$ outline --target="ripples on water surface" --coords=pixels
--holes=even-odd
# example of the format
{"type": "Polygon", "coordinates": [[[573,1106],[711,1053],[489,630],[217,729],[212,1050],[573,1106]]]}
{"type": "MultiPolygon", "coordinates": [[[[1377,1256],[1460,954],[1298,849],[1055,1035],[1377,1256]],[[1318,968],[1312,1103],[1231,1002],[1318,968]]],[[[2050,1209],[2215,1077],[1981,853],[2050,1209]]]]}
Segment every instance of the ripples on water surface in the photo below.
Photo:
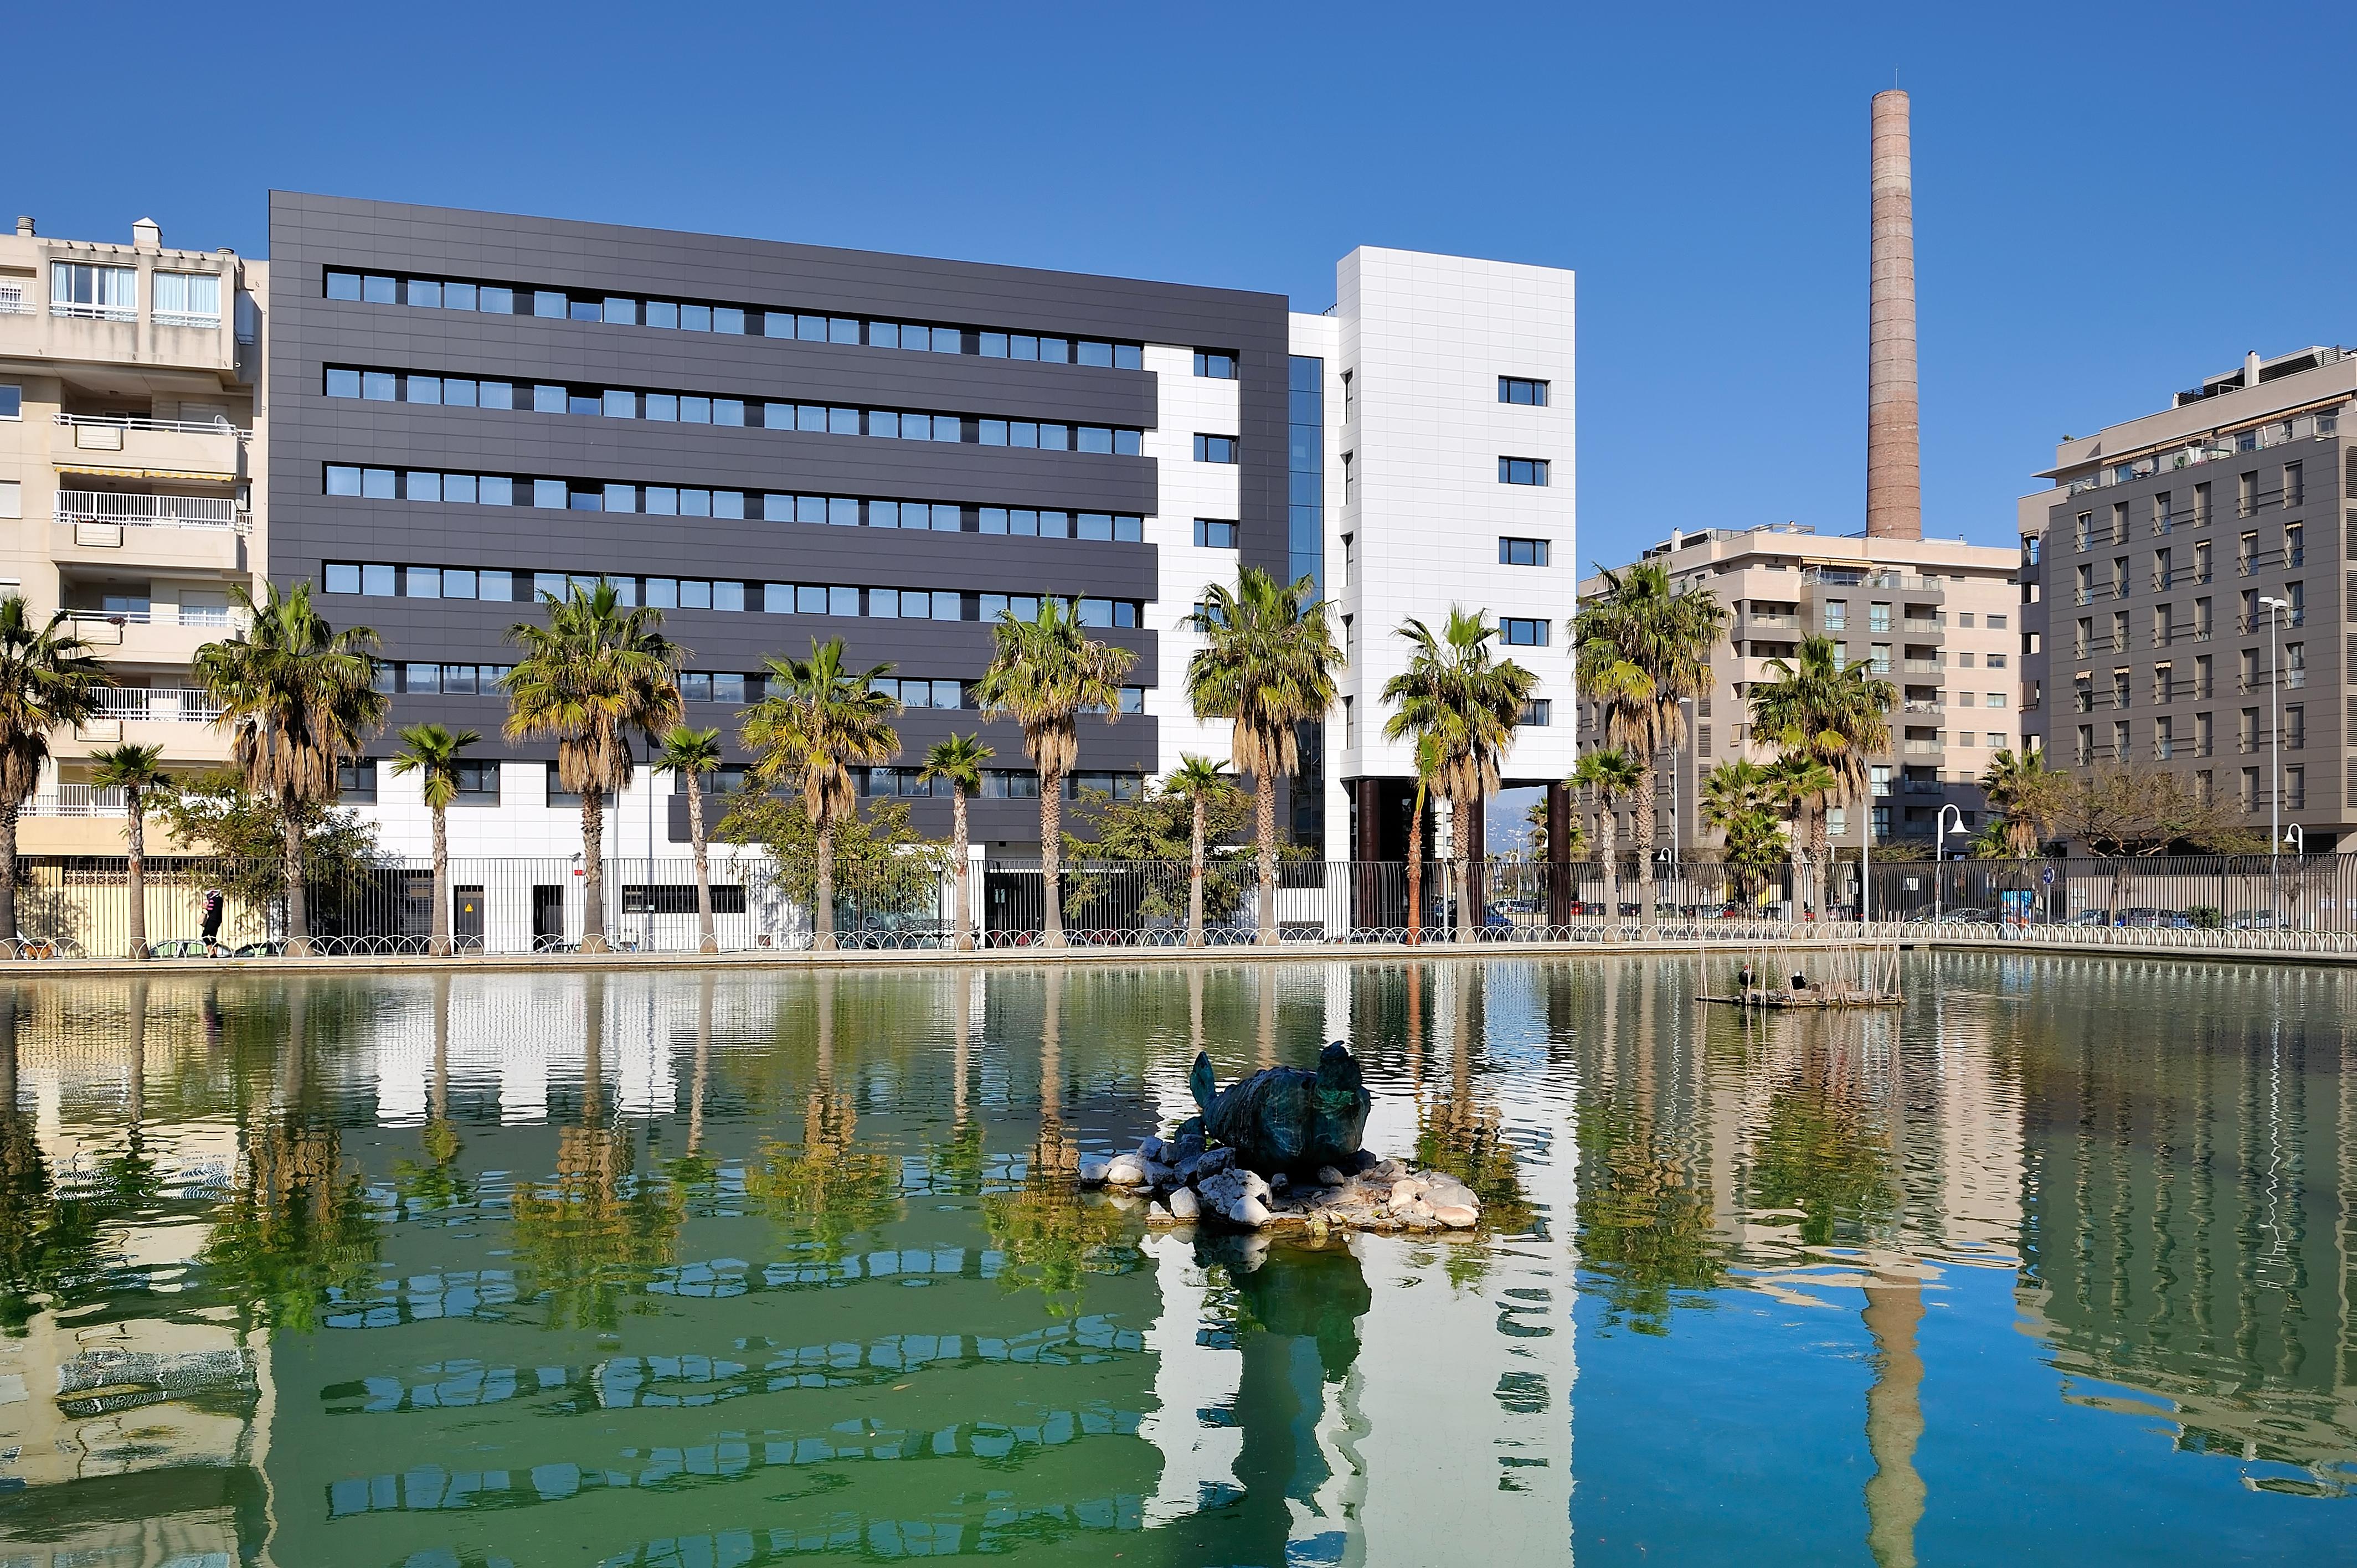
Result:
{"type": "Polygon", "coordinates": [[[993,1553],[1026,1562],[1155,1564],[1644,1563],[2357,1562],[2357,1054],[2344,1030],[2353,981],[2299,970],[1917,954],[1903,1013],[1743,1020],[1695,1004],[1695,963],[1624,960],[895,972],[554,975],[19,983],[0,1168],[0,1564],[709,1565],[993,1553]],[[1320,1250],[1182,1239],[1069,1187],[1064,1172],[1186,1112],[1185,1069],[1200,1039],[1227,1077],[1267,1061],[1308,1062],[1325,1036],[1353,1040],[1377,1101],[1369,1143],[1454,1168],[1485,1192],[1491,1225],[1479,1241],[1370,1237],[1320,1250]]]}

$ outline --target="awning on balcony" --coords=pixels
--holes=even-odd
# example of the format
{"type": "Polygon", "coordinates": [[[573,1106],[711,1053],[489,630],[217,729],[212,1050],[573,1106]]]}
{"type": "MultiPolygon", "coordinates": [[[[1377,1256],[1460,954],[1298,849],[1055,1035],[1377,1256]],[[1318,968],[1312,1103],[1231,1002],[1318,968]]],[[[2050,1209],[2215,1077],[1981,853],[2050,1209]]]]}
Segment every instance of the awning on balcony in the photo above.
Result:
{"type": "Polygon", "coordinates": [[[55,466],[59,474],[99,476],[110,478],[230,484],[237,482],[239,477],[231,471],[70,465],[60,463],[55,466]]]}

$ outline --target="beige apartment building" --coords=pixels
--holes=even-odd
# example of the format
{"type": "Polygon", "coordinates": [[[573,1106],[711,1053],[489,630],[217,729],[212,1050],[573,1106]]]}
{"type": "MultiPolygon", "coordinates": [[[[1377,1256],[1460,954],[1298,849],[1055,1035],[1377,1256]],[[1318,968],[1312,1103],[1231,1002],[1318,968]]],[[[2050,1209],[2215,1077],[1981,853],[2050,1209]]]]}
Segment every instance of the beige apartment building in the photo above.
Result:
{"type": "Polygon", "coordinates": [[[262,564],[261,492],[253,478],[264,471],[259,309],[264,267],[228,251],[167,250],[153,221],[134,223],[128,244],[41,237],[31,218],[18,218],[14,234],[0,237],[0,594],[21,593],[37,614],[67,608],[79,633],[110,666],[116,682],[94,722],[51,739],[57,761],[26,813],[19,842],[26,852],[120,853],[120,805],[91,789],[89,753],[124,739],[163,745],[165,765],[194,769],[226,758],[226,737],[208,724],[214,712],[189,684],[193,653],[231,626],[231,586],[257,580],[262,564]]]}
{"type": "Polygon", "coordinates": [[[2357,358],[2342,348],[2311,347],[2266,360],[2257,355],[2174,396],[2171,407],[2060,442],[2046,488],[2018,502],[2024,585],[2035,643],[2025,676],[2047,693],[2042,735],[2052,765],[2083,774],[2112,761],[2161,766],[2233,810],[2244,828],[2298,834],[2310,852],[2356,844],[2357,753],[2343,709],[2341,628],[2357,621],[2342,579],[2348,534],[2357,534],[2357,454],[2345,453],[2340,412],[2357,392],[2357,358]]]}
{"type": "MultiPolygon", "coordinates": [[[[1684,742],[1667,761],[1676,800],[1660,799],[1664,843],[1674,810],[1680,848],[1706,848],[1717,841],[1696,812],[1699,780],[1717,763],[1738,756],[1765,763],[1777,754],[1750,733],[1747,699],[1753,685],[1776,679],[1770,661],[1793,657],[1801,639],[1818,632],[1833,639],[1847,660],[1867,663],[1899,689],[1901,702],[1889,716],[1894,748],[1870,760],[1871,800],[1834,812],[1828,828],[1837,847],[1896,841],[1930,842],[1945,806],[1954,804],[1964,830],[1977,828],[1986,807],[1977,782],[1996,751],[2023,743],[2022,633],[2015,551],[1945,540],[1820,536],[1805,525],[1785,524],[1675,533],[1643,554],[1668,568],[1675,586],[1706,588],[1729,612],[1727,638],[1713,659],[1710,689],[1689,706],[1684,742]]],[[[1596,703],[1582,698],[1578,714],[1582,748],[1602,743],[1596,703]]],[[[1599,575],[1581,583],[1583,603],[1605,588],[1599,575]]]]}

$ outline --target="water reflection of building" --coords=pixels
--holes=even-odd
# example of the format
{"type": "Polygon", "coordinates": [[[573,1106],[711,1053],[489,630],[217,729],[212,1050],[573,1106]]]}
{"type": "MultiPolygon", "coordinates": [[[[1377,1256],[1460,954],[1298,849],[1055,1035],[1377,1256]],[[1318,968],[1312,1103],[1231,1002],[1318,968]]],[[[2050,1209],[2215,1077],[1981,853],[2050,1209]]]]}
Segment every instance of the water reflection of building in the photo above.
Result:
{"type": "Polygon", "coordinates": [[[2034,1225],[2018,1300],[2025,1319],[2045,1338],[2072,1401],[2169,1423],[2179,1448],[2242,1460],[2255,1487],[2344,1493],[2357,1453],[2357,1053],[2345,1021],[2352,999],[2348,977],[2334,972],[2212,966],[2120,966],[2053,960],[2044,984],[2023,993],[2024,1027],[2043,1042],[2028,1061],[2027,1137],[2034,1225]],[[2153,1017],[2170,1020],[2165,1042],[2152,1038],[2153,1017]]]}

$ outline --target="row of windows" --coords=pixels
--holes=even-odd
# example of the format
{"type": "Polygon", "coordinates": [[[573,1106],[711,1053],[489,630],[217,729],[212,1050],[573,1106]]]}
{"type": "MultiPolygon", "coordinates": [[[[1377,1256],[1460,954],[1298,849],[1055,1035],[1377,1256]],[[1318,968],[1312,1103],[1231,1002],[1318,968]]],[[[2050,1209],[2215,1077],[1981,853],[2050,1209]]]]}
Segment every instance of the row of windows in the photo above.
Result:
{"type": "MultiPolygon", "coordinates": [[[[72,317],[128,321],[138,319],[137,274],[135,267],[58,262],[51,263],[51,314],[72,317]]],[[[218,328],[221,318],[221,276],[214,273],[154,272],[153,321],[157,325],[218,328]]]]}
{"type": "MultiPolygon", "coordinates": [[[[1006,613],[1026,620],[1038,616],[1040,596],[951,591],[667,577],[610,576],[550,572],[330,562],[322,566],[323,588],[328,594],[510,602],[535,602],[544,593],[563,596],[574,586],[590,587],[601,580],[613,584],[624,605],[735,612],[939,620],[995,621],[1006,613]]],[[[1138,601],[1082,597],[1071,601],[1082,625],[1131,628],[1141,624],[1143,607],[1138,601]]]]}
{"type": "Polygon", "coordinates": [[[1499,460],[1499,481],[1507,484],[1544,487],[1549,483],[1550,460],[1544,459],[1501,456],[1499,460]]]}
{"type": "Polygon", "coordinates": [[[447,377],[330,366],[324,373],[328,397],[630,419],[1129,456],[1142,451],[1142,431],[1135,429],[710,396],[696,394],[447,377]]]}
{"type": "Polygon", "coordinates": [[[494,694],[500,690],[500,682],[513,671],[512,665],[459,664],[381,661],[375,677],[378,689],[385,693],[494,694]]]}
{"type": "Polygon", "coordinates": [[[1549,384],[1548,381],[1501,376],[1499,380],[1499,403],[1522,405],[1547,406],[1549,384]]]}
{"type": "Polygon", "coordinates": [[[1546,566],[1549,563],[1549,542],[1542,539],[1500,537],[1499,542],[1499,561],[1501,564],[1529,566],[1546,566]]]}
{"type": "Polygon", "coordinates": [[[1141,542],[1144,519],[1138,515],[774,493],[382,468],[330,464],[325,468],[325,494],[369,499],[622,512],[1049,538],[1141,542]]]}
{"type": "Polygon", "coordinates": [[[325,281],[326,298],[463,311],[802,340],[1132,370],[1142,369],[1142,344],[787,311],[759,307],[573,294],[499,285],[328,270],[325,281]]]}
{"type": "MultiPolygon", "coordinates": [[[[909,798],[950,797],[952,788],[944,780],[920,777],[919,768],[880,767],[851,770],[861,795],[909,798]]],[[[1139,799],[1143,779],[1138,773],[1106,770],[1076,770],[1064,775],[1064,797],[1076,800],[1083,791],[1096,790],[1121,801],[1139,799]]],[[[1039,779],[1036,772],[1004,769],[985,769],[982,776],[981,799],[1035,800],[1039,796],[1039,779]]]]}

